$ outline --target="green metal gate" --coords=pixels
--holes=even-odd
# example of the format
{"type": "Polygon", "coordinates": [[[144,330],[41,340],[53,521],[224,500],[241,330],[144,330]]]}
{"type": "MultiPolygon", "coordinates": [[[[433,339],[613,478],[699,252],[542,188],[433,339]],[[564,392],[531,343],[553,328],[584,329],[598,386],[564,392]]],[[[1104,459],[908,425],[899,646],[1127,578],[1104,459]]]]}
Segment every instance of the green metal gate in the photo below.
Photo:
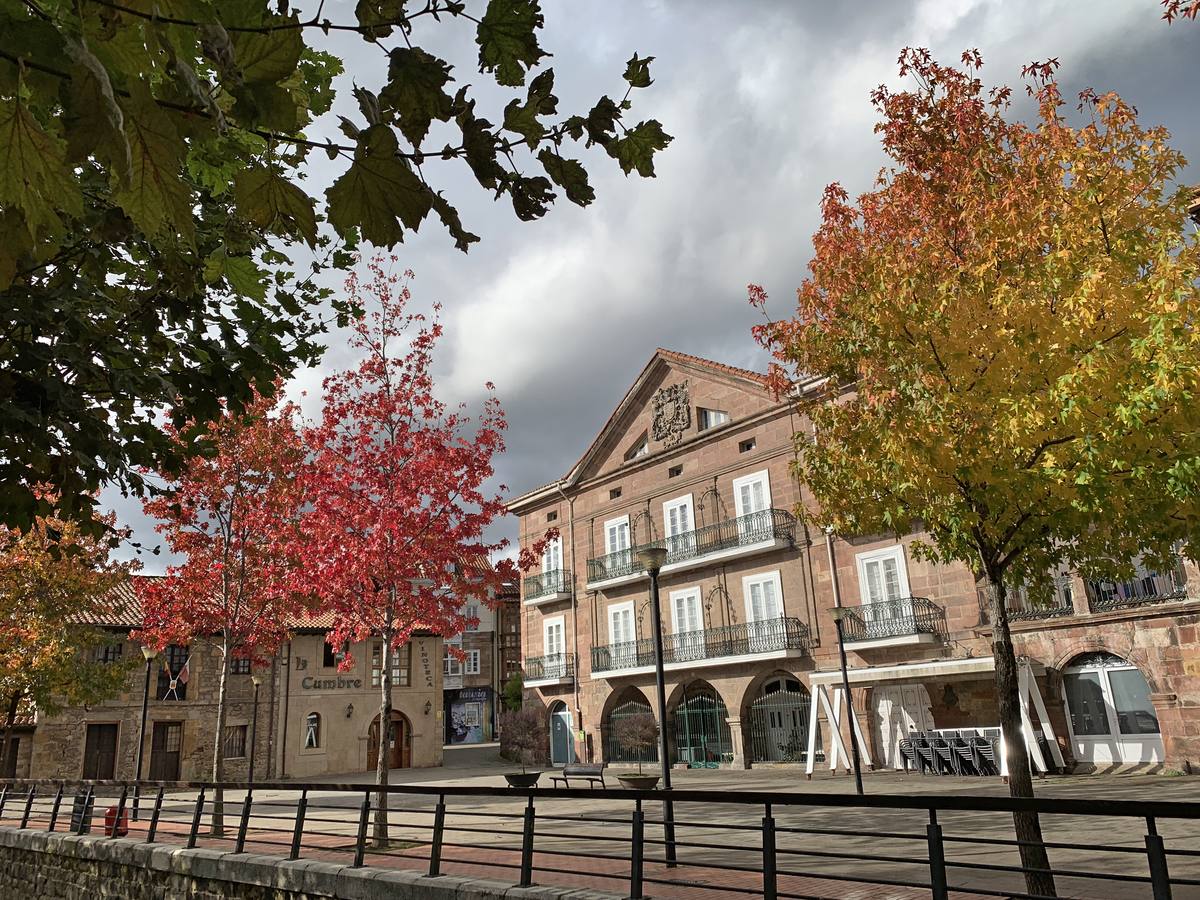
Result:
{"type": "Polygon", "coordinates": [[[733,749],[731,733],[727,721],[727,711],[725,705],[713,688],[707,685],[686,688],[674,714],[675,762],[685,763],[691,768],[716,768],[723,762],[732,761],[733,749]]]}
{"type": "Polygon", "coordinates": [[[605,735],[604,758],[607,763],[642,763],[657,762],[658,758],[657,745],[642,749],[621,744],[616,736],[617,726],[623,721],[640,715],[653,716],[649,702],[640,697],[634,697],[619,704],[609,713],[605,735]]]}
{"type": "MultiPolygon", "coordinates": [[[[811,701],[810,695],[801,685],[798,690],[790,688],[761,695],[751,705],[748,718],[751,758],[753,762],[801,762],[806,760],[807,734],[811,701]]],[[[818,759],[822,756],[820,737],[818,733],[816,744],[818,759]]]]}

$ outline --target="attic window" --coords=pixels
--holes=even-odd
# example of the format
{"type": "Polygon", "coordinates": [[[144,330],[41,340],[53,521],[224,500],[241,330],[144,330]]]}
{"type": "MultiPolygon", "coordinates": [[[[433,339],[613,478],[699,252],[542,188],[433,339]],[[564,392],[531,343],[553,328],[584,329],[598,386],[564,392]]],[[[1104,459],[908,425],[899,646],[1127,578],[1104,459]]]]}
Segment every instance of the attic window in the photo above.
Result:
{"type": "Polygon", "coordinates": [[[729,421],[729,414],[725,411],[697,407],[698,430],[702,432],[726,423],[729,421]]]}
{"type": "Polygon", "coordinates": [[[680,465],[673,466],[668,469],[668,477],[673,478],[678,476],[682,474],[683,467],[681,463],[680,465]]]}
{"type": "Polygon", "coordinates": [[[754,438],[750,438],[739,443],[739,453],[745,453],[754,450],[756,446],[756,441],[754,438]]]}
{"type": "Polygon", "coordinates": [[[625,453],[624,460],[629,461],[648,454],[648,441],[646,433],[644,431],[639,438],[625,453]]]}
{"type": "Polygon", "coordinates": [[[546,522],[553,522],[557,520],[558,516],[557,510],[547,513],[546,522]]]}
{"type": "Polygon", "coordinates": [[[609,490],[609,499],[614,500],[620,498],[622,494],[622,490],[621,487],[616,487],[609,490]]]}

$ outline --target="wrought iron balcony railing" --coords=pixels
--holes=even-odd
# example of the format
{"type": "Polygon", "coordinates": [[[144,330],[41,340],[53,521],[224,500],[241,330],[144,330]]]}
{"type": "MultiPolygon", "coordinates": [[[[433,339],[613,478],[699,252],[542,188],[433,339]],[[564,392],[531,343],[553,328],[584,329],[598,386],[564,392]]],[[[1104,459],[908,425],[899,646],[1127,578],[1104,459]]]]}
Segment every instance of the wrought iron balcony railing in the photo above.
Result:
{"type": "Polygon", "coordinates": [[[1131,581],[1118,583],[1109,581],[1089,581],[1085,583],[1089,606],[1092,612],[1106,612],[1144,605],[1184,599],[1188,597],[1184,575],[1181,570],[1167,573],[1147,573],[1131,581]]]}
{"type": "Polygon", "coordinates": [[[572,678],[575,674],[575,664],[573,656],[563,653],[534,657],[529,657],[524,660],[525,681],[531,681],[572,678]]]}
{"type": "Polygon", "coordinates": [[[523,598],[527,601],[559,593],[569,593],[572,585],[572,576],[569,570],[559,569],[525,577],[523,581],[523,598]]]}
{"type": "MultiPolygon", "coordinates": [[[[1007,617],[1010,622],[1037,621],[1074,615],[1073,580],[1069,574],[1053,577],[1041,590],[1035,591],[1025,584],[1007,585],[1007,617]]],[[[990,624],[992,619],[989,601],[982,590],[979,597],[980,624],[990,624]]]]}
{"type": "Polygon", "coordinates": [[[846,643],[925,634],[930,634],[944,638],[947,633],[945,610],[927,598],[910,597],[865,604],[856,609],[850,610],[843,620],[843,633],[846,643]]]}
{"type": "MultiPolygon", "coordinates": [[[[664,566],[689,560],[700,559],[709,554],[772,540],[785,540],[791,543],[795,540],[795,517],[785,510],[767,509],[718,522],[653,543],[667,547],[668,552],[664,566]]],[[[588,560],[588,582],[592,583],[615,578],[641,574],[642,570],[636,554],[644,544],[588,560]]]]}
{"type": "MultiPolygon", "coordinates": [[[[663,636],[663,664],[710,660],[786,650],[807,651],[810,645],[810,633],[807,625],[792,617],[778,618],[663,636]]],[[[655,665],[653,640],[647,639],[597,646],[592,648],[592,671],[596,673],[655,665]]]]}

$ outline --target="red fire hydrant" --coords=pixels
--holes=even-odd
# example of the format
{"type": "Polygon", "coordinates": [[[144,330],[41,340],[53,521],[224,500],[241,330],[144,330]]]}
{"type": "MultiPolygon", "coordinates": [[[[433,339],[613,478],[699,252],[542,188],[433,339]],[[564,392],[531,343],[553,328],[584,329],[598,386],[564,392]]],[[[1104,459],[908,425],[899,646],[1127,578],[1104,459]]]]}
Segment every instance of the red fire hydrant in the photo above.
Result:
{"type": "Polygon", "coordinates": [[[107,837],[123,837],[127,835],[129,830],[129,819],[128,810],[123,808],[120,811],[120,818],[118,822],[118,807],[114,805],[107,808],[104,815],[104,832],[107,837]]]}

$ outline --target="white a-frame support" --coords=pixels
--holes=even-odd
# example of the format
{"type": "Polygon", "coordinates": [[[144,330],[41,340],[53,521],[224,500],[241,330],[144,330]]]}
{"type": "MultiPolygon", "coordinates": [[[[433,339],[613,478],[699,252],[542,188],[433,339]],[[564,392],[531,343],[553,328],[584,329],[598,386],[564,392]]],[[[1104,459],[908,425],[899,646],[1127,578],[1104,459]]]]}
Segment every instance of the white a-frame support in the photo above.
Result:
{"type": "MultiPolygon", "coordinates": [[[[1034,731],[1030,709],[1031,703],[1038,716],[1041,734],[1045,739],[1051,757],[1056,767],[1061,770],[1065,767],[1065,762],[1051,724],[1035,678],[1027,659],[1021,657],[1018,661],[1018,686],[1022,732],[1033,769],[1038,772],[1047,772],[1049,768],[1034,731]]],[[[1001,767],[1001,774],[1007,776],[1007,753],[1004,752],[1001,767]]]]}
{"type": "MultiPolygon", "coordinates": [[[[813,686],[813,695],[810,701],[810,709],[805,772],[810,777],[814,770],[819,706],[824,710],[829,726],[829,746],[826,754],[830,770],[835,771],[840,760],[844,760],[845,770],[850,771],[852,757],[843,740],[840,727],[842,710],[847,706],[842,687],[834,687],[831,699],[825,684],[818,683],[813,686]]],[[[851,707],[848,711],[850,722],[858,747],[862,764],[868,769],[871,765],[870,750],[861,730],[857,715],[851,707]]]]}

